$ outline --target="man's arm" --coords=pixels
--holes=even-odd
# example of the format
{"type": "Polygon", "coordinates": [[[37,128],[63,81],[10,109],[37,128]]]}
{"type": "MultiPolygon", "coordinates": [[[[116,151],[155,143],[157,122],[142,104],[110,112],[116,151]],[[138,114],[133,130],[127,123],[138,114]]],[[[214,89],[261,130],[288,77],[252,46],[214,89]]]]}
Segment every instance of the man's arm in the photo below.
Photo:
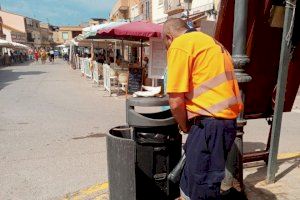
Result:
{"type": "Polygon", "coordinates": [[[186,108],[185,99],[184,93],[169,93],[169,102],[171,109],[173,115],[175,119],[179,125],[181,130],[184,132],[188,132],[190,128],[188,124],[186,108]]]}

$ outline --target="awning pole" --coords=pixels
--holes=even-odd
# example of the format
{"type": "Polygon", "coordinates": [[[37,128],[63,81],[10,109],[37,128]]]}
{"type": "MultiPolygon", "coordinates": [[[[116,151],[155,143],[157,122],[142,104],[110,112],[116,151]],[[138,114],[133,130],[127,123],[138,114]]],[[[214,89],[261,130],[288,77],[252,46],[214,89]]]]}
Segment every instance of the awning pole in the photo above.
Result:
{"type": "Polygon", "coordinates": [[[125,57],[124,54],[124,40],[122,38],[121,44],[122,48],[121,46],[122,50],[122,60],[123,62],[125,57]]]}
{"type": "Polygon", "coordinates": [[[143,59],[143,51],[142,53],[143,49],[143,42],[144,41],[140,40],[141,46],[141,51],[140,58],[141,56],[140,61],[140,67],[142,68],[143,67],[142,63],[143,59]]]}
{"type": "Polygon", "coordinates": [[[105,58],[107,64],[108,62],[108,47],[107,40],[105,40],[106,51],[105,49],[106,53],[106,60],[105,58]]]}
{"type": "Polygon", "coordinates": [[[117,50],[117,42],[115,39],[115,43],[114,47],[115,45],[114,52],[114,66],[116,66],[117,50]]]}
{"type": "Polygon", "coordinates": [[[296,6],[296,0],[286,0],[285,14],[281,46],[281,51],[280,55],[279,68],[277,83],[277,87],[276,98],[275,103],[274,116],[272,124],[271,141],[270,147],[269,160],[267,170],[267,180],[266,178],[267,183],[275,183],[275,176],[277,169],[277,159],[279,144],[280,134],[281,130],[282,116],[284,108],[285,95],[286,87],[288,72],[288,68],[290,59],[289,55],[291,48],[290,42],[293,29],[294,18],[293,18],[296,6]]]}

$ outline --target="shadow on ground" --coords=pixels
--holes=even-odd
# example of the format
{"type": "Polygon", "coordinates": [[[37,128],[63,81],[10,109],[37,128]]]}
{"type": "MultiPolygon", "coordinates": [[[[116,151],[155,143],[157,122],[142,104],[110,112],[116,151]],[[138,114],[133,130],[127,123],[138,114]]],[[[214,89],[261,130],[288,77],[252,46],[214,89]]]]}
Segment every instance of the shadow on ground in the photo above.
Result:
{"type": "Polygon", "coordinates": [[[37,71],[29,71],[25,72],[15,71],[11,69],[8,68],[10,67],[6,67],[2,69],[0,69],[0,90],[1,90],[7,86],[11,83],[17,80],[22,79],[21,76],[34,75],[39,75],[47,72],[37,71]]]}
{"type": "Polygon", "coordinates": [[[266,148],[266,144],[261,142],[244,142],[243,145],[243,149],[244,153],[249,152],[259,151],[267,149],[266,148]]]}
{"type": "MultiPolygon", "coordinates": [[[[245,191],[249,200],[255,199],[256,200],[274,200],[278,199],[274,193],[273,193],[269,190],[263,188],[261,187],[271,188],[275,188],[275,185],[268,185],[264,182],[266,179],[267,170],[267,166],[260,166],[262,167],[258,167],[256,172],[248,175],[244,180],[245,187],[245,191]]],[[[279,161],[278,165],[277,170],[278,171],[280,165],[287,162],[291,164],[291,166],[290,166],[276,176],[275,184],[277,182],[287,175],[300,165],[300,160],[298,159],[294,159],[292,160],[283,160],[279,161]]]]}

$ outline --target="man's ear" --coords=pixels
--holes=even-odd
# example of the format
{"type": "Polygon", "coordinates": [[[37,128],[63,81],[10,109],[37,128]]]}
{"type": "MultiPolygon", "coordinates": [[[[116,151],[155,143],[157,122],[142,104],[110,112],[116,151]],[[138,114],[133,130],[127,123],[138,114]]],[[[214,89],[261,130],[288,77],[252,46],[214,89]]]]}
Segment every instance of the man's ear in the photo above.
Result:
{"type": "Polygon", "coordinates": [[[167,40],[173,41],[173,36],[169,34],[166,35],[167,40]]]}

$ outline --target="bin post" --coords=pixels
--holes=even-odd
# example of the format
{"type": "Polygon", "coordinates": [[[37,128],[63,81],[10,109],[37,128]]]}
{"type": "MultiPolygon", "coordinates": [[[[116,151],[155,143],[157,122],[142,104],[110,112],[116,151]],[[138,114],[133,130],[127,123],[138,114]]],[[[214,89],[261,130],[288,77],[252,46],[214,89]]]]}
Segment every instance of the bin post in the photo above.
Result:
{"type": "Polygon", "coordinates": [[[131,138],[131,131],[130,127],[126,126],[120,126],[114,128],[110,130],[106,138],[107,152],[108,177],[109,181],[109,194],[110,200],[123,200],[125,199],[136,200],[136,182],[135,173],[136,151],[136,146],[135,142],[131,138]]]}

